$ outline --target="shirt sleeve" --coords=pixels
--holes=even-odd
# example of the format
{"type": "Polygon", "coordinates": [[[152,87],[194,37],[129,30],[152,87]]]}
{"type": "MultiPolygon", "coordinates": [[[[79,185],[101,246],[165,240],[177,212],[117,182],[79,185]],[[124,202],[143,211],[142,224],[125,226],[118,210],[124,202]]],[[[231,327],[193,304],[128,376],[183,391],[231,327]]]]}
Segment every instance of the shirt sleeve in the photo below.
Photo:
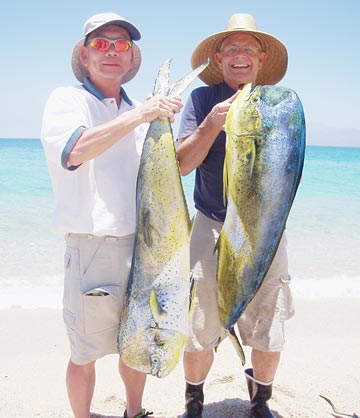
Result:
{"type": "Polygon", "coordinates": [[[63,168],[73,170],[77,168],[68,166],[68,158],[71,151],[76,144],[84,130],[89,127],[89,118],[84,96],[80,91],[80,88],[70,87],[61,87],[54,90],[50,95],[44,109],[41,135],[41,139],[47,159],[54,164],[62,166],[63,168]]]}
{"type": "Polygon", "coordinates": [[[181,118],[178,134],[178,139],[187,137],[193,133],[194,133],[198,126],[196,118],[194,105],[193,100],[193,95],[190,95],[185,105],[181,118]]]}

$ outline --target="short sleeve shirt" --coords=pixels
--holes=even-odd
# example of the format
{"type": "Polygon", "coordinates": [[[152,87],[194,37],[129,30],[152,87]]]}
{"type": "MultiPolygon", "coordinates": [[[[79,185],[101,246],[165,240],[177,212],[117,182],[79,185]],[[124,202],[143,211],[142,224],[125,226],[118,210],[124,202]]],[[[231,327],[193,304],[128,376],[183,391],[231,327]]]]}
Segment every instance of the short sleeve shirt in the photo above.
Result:
{"type": "Polygon", "coordinates": [[[105,235],[124,236],[135,233],[136,207],[136,182],[143,142],[145,138],[148,124],[141,125],[121,138],[106,151],[94,159],[85,162],[77,168],[68,165],[68,156],[84,130],[110,121],[140,104],[128,98],[125,91],[121,91],[122,102],[118,108],[115,99],[106,97],[100,92],[86,79],[83,85],[71,87],[59,87],[50,94],[44,110],[41,138],[46,157],[56,202],[52,228],[57,233],[85,233],[101,236],[105,235]]]}
{"type": "MultiPolygon", "coordinates": [[[[196,170],[194,194],[194,201],[196,209],[211,218],[223,222],[226,214],[226,207],[224,203],[223,188],[223,169],[225,153],[225,145],[226,135],[224,131],[221,131],[209,151],[207,156],[201,164],[196,170]]],[[[178,138],[184,138],[192,134],[210,112],[214,105],[231,97],[236,91],[223,82],[216,85],[200,87],[194,90],[191,94],[184,108],[178,134],[178,138]]]]}

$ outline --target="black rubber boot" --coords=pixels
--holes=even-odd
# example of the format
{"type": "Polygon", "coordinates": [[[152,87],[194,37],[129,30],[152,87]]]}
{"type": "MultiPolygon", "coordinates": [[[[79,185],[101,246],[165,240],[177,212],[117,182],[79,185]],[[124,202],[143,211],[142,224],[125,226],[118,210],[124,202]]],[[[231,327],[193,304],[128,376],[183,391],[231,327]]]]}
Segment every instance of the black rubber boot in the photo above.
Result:
{"type": "Polygon", "coordinates": [[[271,398],[272,392],[272,384],[261,384],[253,379],[253,369],[246,369],[245,373],[248,389],[251,401],[251,411],[250,418],[275,418],[271,412],[268,406],[267,401],[271,398]]]}
{"type": "Polygon", "coordinates": [[[203,387],[203,383],[198,385],[193,385],[186,382],[185,398],[186,404],[186,411],[182,418],[202,418],[203,404],[204,400],[203,387]]]}

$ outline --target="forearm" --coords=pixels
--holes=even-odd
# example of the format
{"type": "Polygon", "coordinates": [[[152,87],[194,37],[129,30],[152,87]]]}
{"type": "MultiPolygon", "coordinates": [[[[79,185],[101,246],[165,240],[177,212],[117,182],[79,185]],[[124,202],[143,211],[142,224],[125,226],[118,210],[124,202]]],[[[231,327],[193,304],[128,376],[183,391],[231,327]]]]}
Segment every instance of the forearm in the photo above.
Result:
{"type": "Polygon", "coordinates": [[[89,128],[84,131],[69,156],[68,163],[73,166],[78,166],[87,161],[96,158],[107,150],[119,140],[139,125],[144,122],[144,115],[136,108],[118,116],[118,117],[108,122],[95,127],[89,128]]]}
{"type": "Polygon", "coordinates": [[[194,133],[185,139],[180,139],[179,144],[177,148],[177,152],[180,170],[181,175],[185,176],[200,165],[203,162],[221,130],[220,126],[213,123],[209,114],[199,126],[194,133]]]}

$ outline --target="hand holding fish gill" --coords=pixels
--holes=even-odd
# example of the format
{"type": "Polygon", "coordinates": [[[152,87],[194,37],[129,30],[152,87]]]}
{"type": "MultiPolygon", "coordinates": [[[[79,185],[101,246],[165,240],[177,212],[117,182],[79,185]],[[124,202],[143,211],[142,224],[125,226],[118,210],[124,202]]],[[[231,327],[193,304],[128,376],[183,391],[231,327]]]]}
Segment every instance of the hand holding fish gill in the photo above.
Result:
{"type": "Polygon", "coordinates": [[[232,103],[236,98],[239,94],[240,90],[228,99],[215,105],[210,112],[207,117],[212,125],[218,127],[219,131],[224,130],[225,130],[225,121],[228,110],[229,110],[232,103]]]}
{"type": "Polygon", "coordinates": [[[179,97],[168,97],[158,94],[156,95],[148,97],[144,104],[141,105],[139,111],[141,112],[144,122],[151,122],[160,117],[168,118],[171,123],[174,122],[174,114],[179,113],[183,105],[179,97]]]}

